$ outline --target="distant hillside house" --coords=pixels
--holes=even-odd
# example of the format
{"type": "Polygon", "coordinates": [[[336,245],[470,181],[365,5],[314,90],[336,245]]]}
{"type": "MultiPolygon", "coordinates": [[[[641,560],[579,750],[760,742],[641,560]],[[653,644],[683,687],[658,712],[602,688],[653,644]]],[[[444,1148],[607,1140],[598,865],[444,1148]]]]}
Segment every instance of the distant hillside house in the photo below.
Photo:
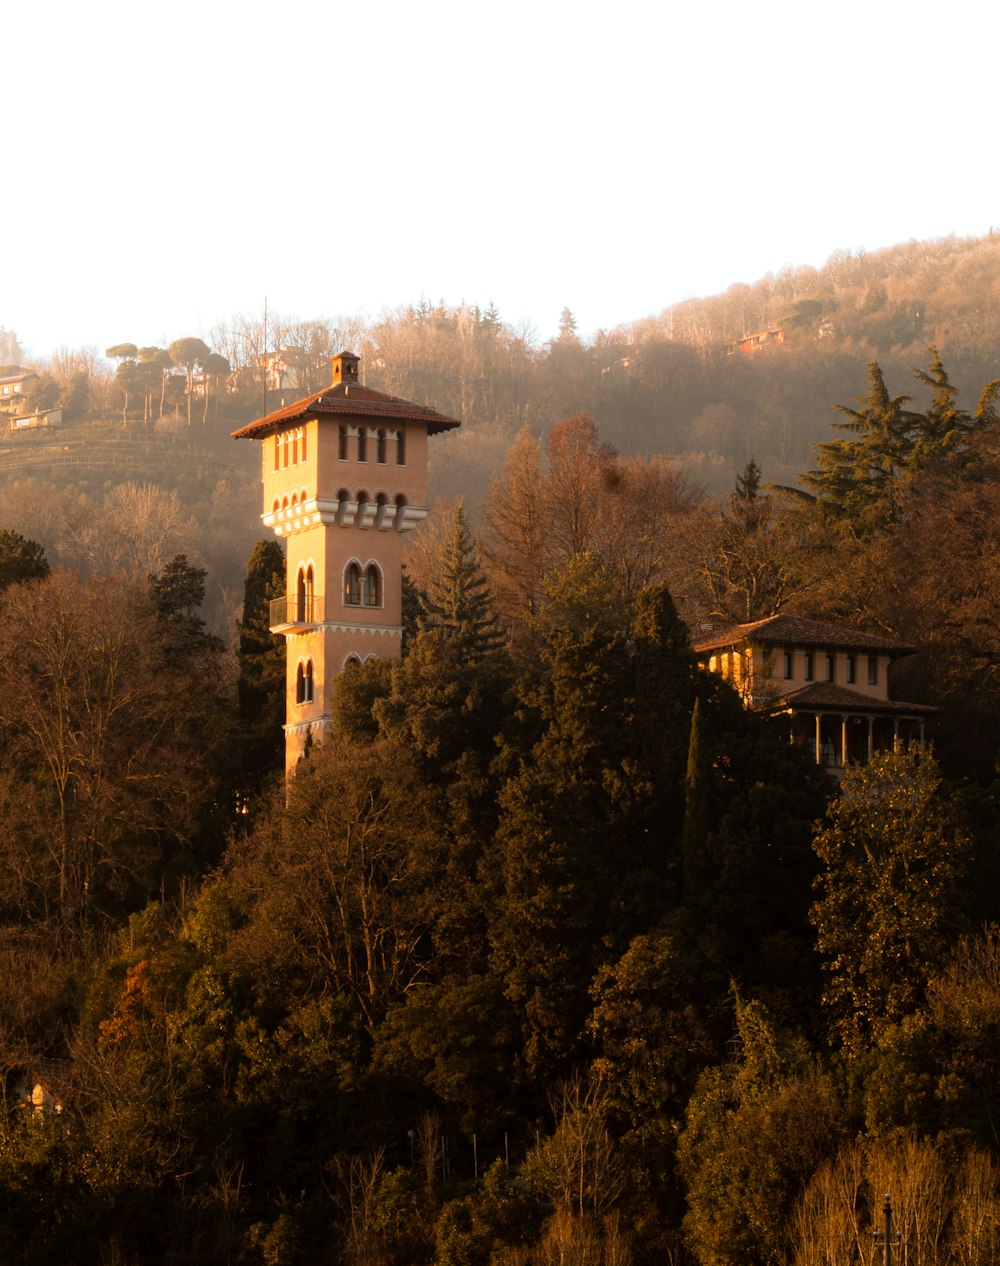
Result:
{"type": "Polygon", "coordinates": [[[7,414],[20,414],[26,412],[28,405],[26,394],[33,382],[37,381],[39,375],[30,371],[0,378],[0,412],[7,414]]]}
{"type": "Polygon", "coordinates": [[[10,416],[9,427],[10,432],[20,431],[42,427],[54,427],[62,425],[62,408],[56,408],[29,413],[17,414],[10,416]]]}
{"type": "Polygon", "coordinates": [[[770,345],[781,343],[785,340],[785,330],[778,328],[746,335],[740,340],[727,344],[727,353],[731,356],[738,354],[751,355],[770,345]]]}
{"type": "Polygon", "coordinates": [[[846,764],[869,761],[875,752],[898,748],[913,740],[924,741],[926,720],[937,710],[926,705],[891,700],[888,677],[894,661],[915,649],[895,640],[797,616],[781,614],[756,622],[733,626],[696,641],[692,647],[701,666],[724,676],[739,690],[748,707],[788,713],[793,743],[812,749],[817,762],[839,777],[846,764]]]}
{"type": "Polygon", "coordinates": [[[42,1059],[33,1064],[9,1069],[7,1080],[7,1102],[17,1110],[35,1116],[56,1116],[62,1113],[69,1094],[72,1075],[72,1065],[69,1061],[49,1059],[42,1059]]]}

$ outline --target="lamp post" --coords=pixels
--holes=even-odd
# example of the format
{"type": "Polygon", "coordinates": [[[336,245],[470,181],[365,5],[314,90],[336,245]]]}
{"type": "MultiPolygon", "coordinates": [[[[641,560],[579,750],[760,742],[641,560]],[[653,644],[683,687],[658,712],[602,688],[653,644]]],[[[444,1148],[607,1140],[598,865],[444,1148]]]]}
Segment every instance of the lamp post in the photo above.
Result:
{"type": "Polygon", "coordinates": [[[892,1266],[892,1249],[894,1244],[899,1244],[903,1238],[901,1232],[894,1232],[891,1199],[887,1192],[883,1209],[883,1230],[873,1232],[873,1238],[876,1245],[881,1245],[883,1249],[883,1266],[892,1266]]]}

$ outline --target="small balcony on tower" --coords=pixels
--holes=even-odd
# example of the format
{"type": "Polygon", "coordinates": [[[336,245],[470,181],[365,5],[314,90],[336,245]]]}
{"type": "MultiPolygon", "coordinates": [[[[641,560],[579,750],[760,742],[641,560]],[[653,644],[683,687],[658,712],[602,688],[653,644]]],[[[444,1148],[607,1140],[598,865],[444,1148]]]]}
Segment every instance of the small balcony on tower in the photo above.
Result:
{"type": "Polygon", "coordinates": [[[324,597],[310,592],[290,594],[271,600],[269,610],[269,629],[274,634],[292,633],[305,630],[323,623],[325,616],[325,608],[324,597]]]}

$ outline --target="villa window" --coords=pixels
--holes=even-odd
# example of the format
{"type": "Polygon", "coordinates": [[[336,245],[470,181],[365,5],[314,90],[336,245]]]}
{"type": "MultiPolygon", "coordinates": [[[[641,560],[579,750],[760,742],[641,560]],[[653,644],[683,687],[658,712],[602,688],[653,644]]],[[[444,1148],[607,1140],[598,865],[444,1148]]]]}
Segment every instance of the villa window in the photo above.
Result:
{"type": "Polygon", "coordinates": [[[835,681],[835,656],[828,652],[825,657],[826,673],[826,681],[831,683],[835,681]]]}
{"type": "Polygon", "coordinates": [[[877,656],[868,656],[868,685],[873,686],[878,685],[878,660],[877,656]]]}
{"type": "Polygon", "coordinates": [[[806,652],[804,658],[804,677],[807,682],[813,681],[814,677],[813,652],[806,652]]]}
{"type": "Polygon", "coordinates": [[[793,656],[793,652],[787,650],[783,652],[783,676],[785,680],[792,680],[794,675],[793,670],[794,665],[793,656]]]}
{"type": "Polygon", "coordinates": [[[856,684],[856,657],[853,653],[847,656],[847,680],[848,684],[856,684]]]}

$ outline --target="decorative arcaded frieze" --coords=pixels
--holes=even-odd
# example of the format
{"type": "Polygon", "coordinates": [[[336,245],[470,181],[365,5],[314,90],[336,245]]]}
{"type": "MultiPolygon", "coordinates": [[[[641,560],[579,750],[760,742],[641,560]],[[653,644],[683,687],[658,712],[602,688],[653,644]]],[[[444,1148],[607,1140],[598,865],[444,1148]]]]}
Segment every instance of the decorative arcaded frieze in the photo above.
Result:
{"type": "Polygon", "coordinates": [[[354,624],[327,622],[315,628],[333,632],[375,637],[377,635],[391,639],[401,638],[402,634],[401,626],[354,624]]]}
{"type": "Polygon", "coordinates": [[[298,734],[311,732],[315,729],[324,730],[332,723],[332,715],[327,714],[302,721],[287,723],[283,726],[284,734],[298,734]]]}

